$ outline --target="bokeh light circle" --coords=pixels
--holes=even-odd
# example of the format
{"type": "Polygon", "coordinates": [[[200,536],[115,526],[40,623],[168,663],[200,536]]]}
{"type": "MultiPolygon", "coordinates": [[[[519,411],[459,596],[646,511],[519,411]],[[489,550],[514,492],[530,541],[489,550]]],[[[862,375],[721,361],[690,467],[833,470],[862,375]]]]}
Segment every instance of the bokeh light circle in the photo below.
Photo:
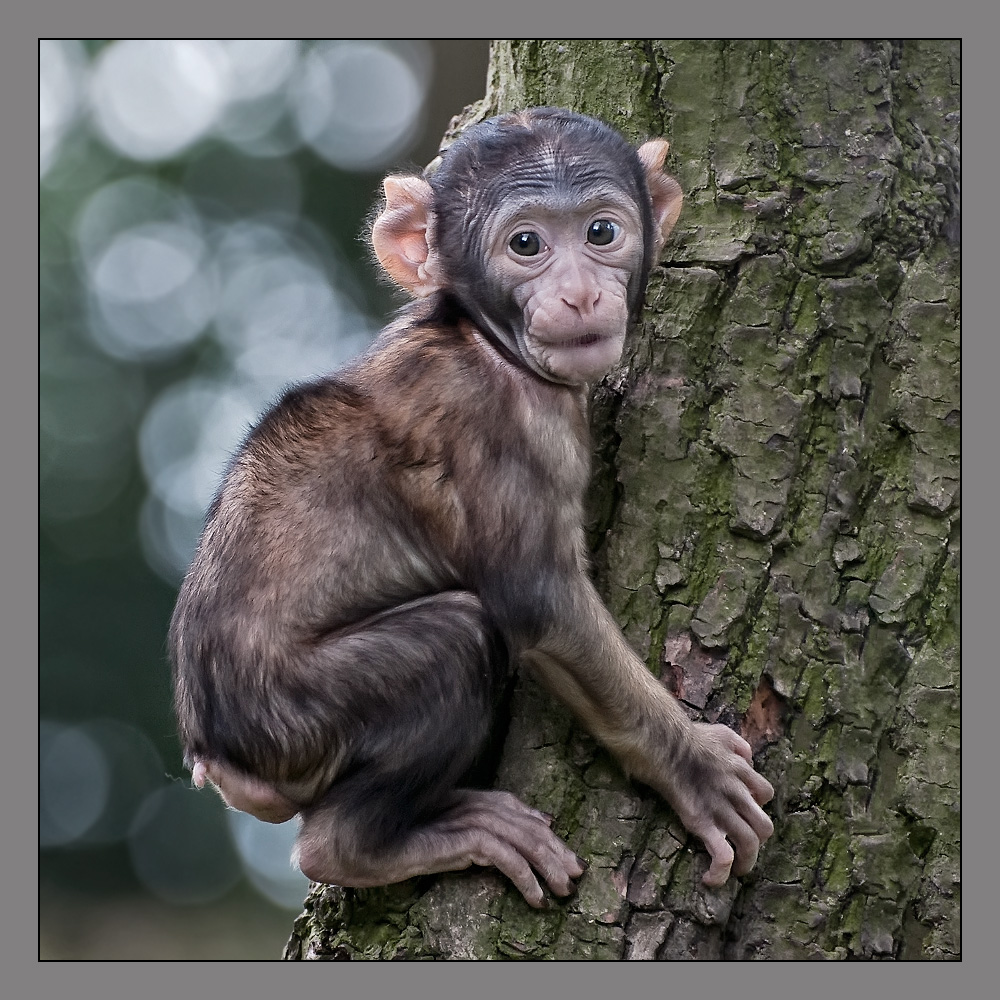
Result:
{"type": "Polygon", "coordinates": [[[231,833],[248,878],[258,891],[277,905],[289,909],[300,910],[310,882],[290,861],[300,823],[297,818],[281,824],[267,824],[245,813],[230,811],[227,816],[231,833]]]}
{"type": "Polygon", "coordinates": [[[111,784],[111,773],[106,755],[98,743],[88,734],[76,726],[66,726],[43,719],[40,725],[39,792],[40,845],[44,847],[68,844],[78,839],[97,821],[105,807],[111,784]]]}
{"type": "Polygon", "coordinates": [[[230,64],[223,46],[219,41],[199,39],[137,39],[118,41],[106,47],[98,57],[92,72],[90,97],[95,123],[104,140],[121,154],[139,161],[158,160],[176,156],[188,146],[208,133],[226,106],[230,93],[230,64]]]}
{"type": "Polygon", "coordinates": [[[125,360],[150,360],[166,357],[191,343],[213,319],[216,297],[215,282],[200,217],[189,200],[164,183],[145,178],[129,177],[105,185],[90,197],[79,214],[75,228],[76,253],[87,282],[88,331],[106,354],[125,360]]]}
{"type": "Polygon", "coordinates": [[[74,40],[39,39],[39,162],[40,176],[44,177],[55,160],[60,142],[78,115],[81,104],[80,96],[85,78],[86,66],[82,46],[74,40]]]}
{"type": "Polygon", "coordinates": [[[324,42],[309,50],[288,93],[295,121],[303,140],[327,161],[344,170],[377,170],[404,151],[419,130],[428,81],[428,55],[422,46],[399,48],[378,42],[324,42]]]}
{"type": "Polygon", "coordinates": [[[160,898],[175,904],[197,905],[219,898],[235,886],[242,876],[242,870],[227,829],[224,807],[217,796],[175,783],[155,791],[145,799],[136,814],[128,834],[128,847],[134,871],[144,886],[160,898]]]}

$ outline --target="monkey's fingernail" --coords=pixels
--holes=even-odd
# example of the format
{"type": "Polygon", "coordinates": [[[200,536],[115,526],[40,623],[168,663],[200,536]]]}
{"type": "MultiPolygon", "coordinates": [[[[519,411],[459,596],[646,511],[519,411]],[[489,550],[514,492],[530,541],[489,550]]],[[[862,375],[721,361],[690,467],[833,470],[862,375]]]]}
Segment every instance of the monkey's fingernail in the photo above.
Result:
{"type": "Polygon", "coordinates": [[[589,870],[589,865],[587,861],[578,855],[575,855],[577,863],[582,867],[584,871],[589,870]]]}
{"type": "Polygon", "coordinates": [[[546,823],[551,825],[555,818],[552,814],[545,812],[541,812],[541,817],[546,823]]]}

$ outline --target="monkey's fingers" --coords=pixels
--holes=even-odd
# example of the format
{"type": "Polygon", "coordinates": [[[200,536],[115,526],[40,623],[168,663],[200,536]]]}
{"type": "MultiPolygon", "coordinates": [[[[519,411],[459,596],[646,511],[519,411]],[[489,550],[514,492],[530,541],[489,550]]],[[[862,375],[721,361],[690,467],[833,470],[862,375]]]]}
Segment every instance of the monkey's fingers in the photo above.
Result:
{"type": "Polygon", "coordinates": [[[772,800],[775,793],[773,787],[769,781],[754,770],[752,778],[748,778],[746,782],[756,803],[763,805],[772,800]]]}
{"type": "Polygon", "coordinates": [[[713,827],[711,831],[699,835],[703,841],[711,857],[711,863],[702,880],[705,885],[715,888],[721,887],[728,880],[735,857],[734,850],[727,840],[724,831],[718,827],[713,827]]]}
{"type": "Polygon", "coordinates": [[[556,896],[569,896],[575,889],[574,878],[580,877],[584,869],[577,856],[545,827],[540,825],[548,836],[541,836],[536,830],[526,834],[512,825],[497,831],[479,831],[476,839],[477,849],[473,856],[475,863],[496,867],[510,879],[531,906],[543,909],[546,904],[544,894],[534,872],[538,873],[556,896]]]}
{"type": "Polygon", "coordinates": [[[746,792],[751,796],[756,804],[762,806],[772,799],[774,795],[774,789],[769,781],[741,758],[734,768],[735,776],[740,783],[739,788],[740,793],[746,792]]]}
{"type": "Polygon", "coordinates": [[[742,819],[749,825],[761,845],[774,833],[774,824],[760,806],[757,800],[749,800],[745,797],[736,803],[736,809],[742,819]]]}
{"type": "Polygon", "coordinates": [[[723,884],[731,873],[740,876],[747,874],[756,864],[761,844],[773,833],[773,824],[757,803],[751,797],[747,788],[739,787],[731,796],[731,801],[717,812],[715,822],[707,832],[698,832],[712,858],[712,864],[703,878],[705,884],[717,887],[723,884]]]}
{"type": "Polygon", "coordinates": [[[735,752],[747,762],[752,764],[752,749],[749,743],[741,736],[733,730],[726,726],[720,724],[716,724],[712,726],[713,733],[718,736],[722,742],[735,752]]]}
{"type": "Polygon", "coordinates": [[[764,805],[774,797],[774,789],[771,783],[762,775],[748,765],[745,770],[741,769],[740,776],[755,801],[759,805],[764,805]]]}
{"type": "Polygon", "coordinates": [[[571,895],[576,889],[575,880],[579,878],[586,869],[585,863],[559,838],[546,827],[544,836],[534,831],[520,843],[519,848],[528,858],[532,866],[541,876],[552,892],[557,896],[564,897],[571,895]]]}
{"type": "Polygon", "coordinates": [[[734,811],[725,816],[725,826],[728,839],[734,848],[735,858],[732,868],[732,873],[739,876],[747,874],[755,865],[758,857],[761,840],[754,828],[738,813],[734,811]]]}
{"type": "Polygon", "coordinates": [[[753,768],[752,749],[747,741],[737,733],[723,725],[715,724],[708,727],[710,735],[741,757],[741,763],[736,769],[737,774],[750,789],[755,800],[762,805],[774,798],[774,789],[770,782],[753,768]]]}

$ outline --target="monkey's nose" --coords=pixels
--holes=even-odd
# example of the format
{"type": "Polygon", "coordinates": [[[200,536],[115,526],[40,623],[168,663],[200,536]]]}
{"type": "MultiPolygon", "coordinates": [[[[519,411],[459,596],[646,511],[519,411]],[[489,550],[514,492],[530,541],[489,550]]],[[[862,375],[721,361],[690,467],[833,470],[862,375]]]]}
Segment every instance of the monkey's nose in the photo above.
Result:
{"type": "Polygon", "coordinates": [[[560,300],[571,310],[582,317],[593,316],[601,297],[601,291],[586,287],[581,287],[576,293],[564,290],[560,300]]]}

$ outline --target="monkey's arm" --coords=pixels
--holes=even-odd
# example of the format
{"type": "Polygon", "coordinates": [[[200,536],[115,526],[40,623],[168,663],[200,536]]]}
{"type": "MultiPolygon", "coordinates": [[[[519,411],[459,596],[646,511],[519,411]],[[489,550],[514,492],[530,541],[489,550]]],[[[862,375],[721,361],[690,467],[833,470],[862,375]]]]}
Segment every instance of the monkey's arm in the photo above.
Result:
{"type": "Polygon", "coordinates": [[[760,846],[773,832],[773,825],[761,807],[774,796],[771,784],[753,769],[750,745],[726,726],[692,723],[674,697],[653,677],[626,641],[589,580],[581,574],[563,593],[565,602],[551,628],[525,655],[545,685],[572,709],[591,733],[616,755],[628,773],[654,788],[670,803],[687,829],[703,841],[713,860],[703,882],[714,887],[724,884],[731,872],[746,874],[755,864],[760,846]]]}

